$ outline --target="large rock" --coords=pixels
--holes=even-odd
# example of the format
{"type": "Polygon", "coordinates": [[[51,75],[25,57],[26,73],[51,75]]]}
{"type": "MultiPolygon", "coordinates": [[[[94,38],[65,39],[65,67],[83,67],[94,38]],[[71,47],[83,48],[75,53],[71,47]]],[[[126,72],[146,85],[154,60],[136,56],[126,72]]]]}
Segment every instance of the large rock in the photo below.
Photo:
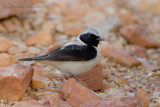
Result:
{"type": "Polygon", "coordinates": [[[103,84],[102,68],[102,66],[99,62],[96,66],[89,71],[85,73],[78,75],[77,78],[84,84],[89,88],[92,90],[98,90],[102,88],[103,84]]]}
{"type": "Polygon", "coordinates": [[[1,86],[0,94],[0,98],[12,100],[20,100],[23,96],[31,81],[33,74],[34,71],[32,67],[28,66],[20,65],[21,64],[17,64],[7,67],[0,67],[0,88],[1,86]]]}
{"type": "Polygon", "coordinates": [[[6,18],[10,16],[22,14],[33,13],[33,12],[32,8],[25,7],[28,6],[32,6],[29,4],[31,3],[27,1],[29,0],[22,0],[24,1],[16,0],[7,0],[3,1],[5,0],[0,0],[0,19],[6,18]]]}
{"type": "Polygon", "coordinates": [[[83,86],[74,79],[72,78],[68,80],[64,85],[62,89],[62,92],[64,97],[68,103],[72,106],[77,107],[81,105],[79,104],[81,104],[88,101],[95,100],[102,100],[102,98],[95,93],[89,89],[87,87],[83,86]]]}
{"type": "Polygon", "coordinates": [[[129,67],[137,66],[141,64],[142,63],[135,58],[129,55],[125,50],[117,48],[117,47],[107,44],[105,45],[103,45],[101,51],[103,56],[105,56],[115,60],[117,63],[123,64],[129,67]]]}
{"type": "Polygon", "coordinates": [[[0,37],[0,52],[8,52],[9,49],[14,45],[11,40],[5,37],[0,37]]]}
{"type": "Polygon", "coordinates": [[[138,100],[134,97],[122,97],[120,98],[114,98],[101,101],[96,101],[94,100],[86,102],[80,105],[80,107],[138,107],[138,100]]]}
{"type": "Polygon", "coordinates": [[[37,34],[33,36],[28,38],[28,39],[25,40],[26,45],[41,45],[48,46],[52,44],[53,42],[53,38],[51,34],[46,32],[41,32],[37,33],[37,34]]]}
{"type": "Polygon", "coordinates": [[[17,59],[16,59],[12,56],[8,54],[4,53],[1,53],[0,56],[0,67],[5,67],[9,66],[13,64],[17,64],[18,63],[17,59]]]}
{"type": "Polygon", "coordinates": [[[125,39],[132,44],[138,45],[143,47],[150,48],[155,48],[159,47],[159,43],[150,36],[149,33],[148,29],[147,29],[144,27],[137,25],[127,25],[129,26],[122,27],[120,30],[120,32],[125,39]]]}
{"type": "Polygon", "coordinates": [[[138,99],[140,107],[149,107],[149,99],[146,97],[147,95],[146,91],[145,91],[142,89],[137,88],[135,92],[135,97],[138,99]]]}

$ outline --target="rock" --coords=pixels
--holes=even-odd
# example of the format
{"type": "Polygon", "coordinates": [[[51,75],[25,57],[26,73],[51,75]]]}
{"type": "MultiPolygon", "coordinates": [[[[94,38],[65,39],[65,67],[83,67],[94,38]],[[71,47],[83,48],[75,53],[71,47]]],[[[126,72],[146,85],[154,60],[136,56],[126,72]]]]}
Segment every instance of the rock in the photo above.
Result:
{"type": "Polygon", "coordinates": [[[138,45],[143,47],[150,48],[155,48],[159,47],[159,43],[150,36],[149,37],[149,33],[148,29],[147,29],[144,27],[137,25],[127,25],[129,26],[122,27],[120,30],[120,32],[125,39],[132,44],[138,45]]]}
{"type": "Polygon", "coordinates": [[[79,104],[81,104],[88,101],[95,100],[102,100],[102,98],[92,91],[86,87],[83,86],[74,79],[72,78],[68,80],[64,85],[62,89],[62,92],[64,97],[68,103],[72,106],[76,106],[77,107],[81,105],[79,104]]]}
{"type": "Polygon", "coordinates": [[[54,93],[50,95],[43,99],[42,102],[43,105],[49,107],[72,107],[65,101],[64,101],[61,99],[59,94],[58,93],[54,93]]]}
{"type": "Polygon", "coordinates": [[[148,57],[147,56],[146,49],[142,47],[138,46],[134,46],[130,48],[129,53],[130,55],[139,57],[144,58],[148,57]]]}
{"type": "Polygon", "coordinates": [[[44,106],[43,106],[39,103],[36,101],[21,101],[19,102],[18,102],[14,105],[9,107],[46,107],[44,106]]]}
{"type": "Polygon", "coordinates": [[[2,0],[0,0],[0,19],[6,18],[10,16],[24,14],[32,13],[35,12],[31,9],[33,8],[29,8],[25,6],[22,6],[26,4],[28,6],[29,5],[28,2],[29,4],[28,0],[18,1],[20,0],[15,0],[9,1],[11,0],[6,0],[5,2],[2,0]]]}
{"type": "Polygon", "coordinates": [[[121,22],[123,26],[128,25],[134,24],[138,24],[139,23],[139,19],[131,14],[129,13],[119,13],[117,16],[119,17],[120,21],[121,22]]]}
{"type": "Polygon", "coordinates": [[[34,71],[32,67],[28,66],[20,65],[21,64],[17,64],[7,67],[0,67],[0,88],[1,86],[0,94],[0,98],[11,100],[19,100],[24,96],[25,92],[29,85],[31,81],[33,74],[34,71]]]}
{"type": "Polygon", "coordinates": [[[41,45],[48,46],[52,44],[53,43],[53,39],[52,35],[48,34],[50,33],[42,32],[40,32],[38,33],[32,37],[29,37],[29,38],[25,40],[26,45],[41,45]]]}
{"type": "Polygon", "coordinates": [[[70,36],[76,36],[82,33],[86,28],[83,23],[82,25],[82,23],[83,22],[78,22],[74,23],[70,23],[66,25],[65,24],[64,33],[70,36]]]}
{"type": "Polygon", "coordinates": [[[0,37],[0,52],[8,52],[9,49],[14,45],[11,40],[5,37],[0,37]]]}
{"type": "Polygon", "coordinates": [[[140,62],[136,59],[128,54],[125,50],[117,48],[117,47],[107,44],[105,45],[103,45],[101,51],[102,55],[110,58],[115,60],[117,63],[124,64],[126,66],[131,67],[141,65],[141,62],[140,62]]]}
{"type": "Polygon", "coordinates": [[[4,33],[5,31],[5,29],[3,25],[1,23],[0,26],[0,33],[4,33]]]}
{"type": "Polygon", "coordinates": [[[119,85],[128,83],[128,79],[126,78],[117,78],[115,82],[119,85]]]}
{"type": "Polygon", "coordinates": [[[5,20],[3,23],[4,27],[6,28],[7,32],[12,33],[17,31],[16,27],[13,22],[14,21],[7,19],[9,20],[5,20]]]}
{"type": "Polygon", "coordinates": [[[147,94],[143,89],[141,89],[137,88],[135,92],[135,96],[138,100],[140,106],[143,107],[149,107],[149,101],[147,97],[146,98],[147,94]]]}
{"type": "Polygon", "coordinates": [[[119,98],[114,98],[101,101],[96,101],[94,100],[86,102],[80,105],[80,107],[138,107],[138,102],[136,98],[134,97],[123,97],[119,98]]]}
{"type": "Polygon", "coordinates": [[[8,54],[4,53],[1,53],[0,56],[0,67],[5,67],[9,66],[13,64],[17,64],[18,63],[17,59],[16,59],[12,56],[8,54]]]}
{"type": "Polygon", "coordinates": [[[102,66],[99,62],[96,66],[89,71],[85,73],[78,75],[77,78],[90,89],[93,90],[98,90],[102,88],[103,84],[102,68],[102,66]]]}
{"type": "Polygon", "coordinates": [[[60,107],[60,103],[61,99],[59,94],[57,93],[53,93],[53,94],[48,96],[44,99],[43,99],[42,103],[43,105],[49,107],[47,106],[54,107],[52,106],[59,107],[60,107]]]}
{"type": "Polygon", "coordinates": [[[53,88],[53,84],[52,81],[49,80],[49,79],[36,74],[35,73],[32,79],[32,88],[34,89],[47,88],[53,88]]]}

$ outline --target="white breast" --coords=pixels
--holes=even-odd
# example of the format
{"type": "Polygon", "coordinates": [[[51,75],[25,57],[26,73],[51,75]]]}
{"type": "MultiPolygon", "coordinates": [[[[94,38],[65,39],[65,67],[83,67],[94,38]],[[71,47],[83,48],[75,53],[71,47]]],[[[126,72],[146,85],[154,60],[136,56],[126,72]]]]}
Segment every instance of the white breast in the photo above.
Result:
{"type": "Polygon", "coordinates": [[[97,57],[91,60],[87,61],[49,61],[43,60],[45,61],[39,61],[42,63],[50,65],[56,68],[61,71],[66,72],[73,73],[71,74],[76,75],[84,73],[88,71],[94,67],[97,63],[98,59],[98,55],[97,57]]]}

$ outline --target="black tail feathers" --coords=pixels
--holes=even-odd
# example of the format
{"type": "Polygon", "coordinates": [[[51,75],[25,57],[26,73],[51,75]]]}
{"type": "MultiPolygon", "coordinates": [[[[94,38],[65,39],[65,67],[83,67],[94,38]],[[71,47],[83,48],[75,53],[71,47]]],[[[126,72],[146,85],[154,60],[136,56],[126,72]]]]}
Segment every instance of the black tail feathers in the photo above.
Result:
{"type": "Polygon", "coordinates": [[[17,60],[21,61],[32,61],[36,59],[33,58],[24,58],[20,59],[17,60]]]}

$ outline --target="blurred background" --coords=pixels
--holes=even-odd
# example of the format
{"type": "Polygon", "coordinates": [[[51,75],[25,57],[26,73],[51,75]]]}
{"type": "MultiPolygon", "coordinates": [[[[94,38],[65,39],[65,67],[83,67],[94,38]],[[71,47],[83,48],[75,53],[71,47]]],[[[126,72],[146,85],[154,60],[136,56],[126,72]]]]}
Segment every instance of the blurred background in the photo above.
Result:
{"type": "MultiPolygon", "coordinates": [[[[20,58],[31,57],[43,54],[50,51],[62,46],[66,43],[74,39],[82,32],[87,28],[95,28],[106,41],[100,44],[100,50],[105,45],[114,45],[116,48],[124,50],[141,62],[140,66],[131,68],[130,65],[124,66],[107,58],[109,55],[102,52],[101,58],[101,62],[103,67],[103,71],[107,71],[107,76],[104,81],[108,84],[115,85],[113,86],[118,87],[113,90],[114,93],[120,93],[126,96],[132,96],[137,86],[138,87],[144,89],[149,100],[148,105],[152,107],[160,106],[160,71],[159,73],[160,65],[160,50],[159,46],[160,40],[160,0],[0,0],[0,66],[2,67],[17,63],[17,59],[20,58]],[[8,55],[10,61],[7,61],[8,55]],[[127,82],[125,85],[125,79],[127,82]]],[[[116,95],[111,92],[107,91],[98,93],[103,96],[111,96],[116,95]]],[[[36,65],[36,62],[20,62],[27,65],[36,65]]],[[[43,66],[48,70],[51,70],[47,66],[43,66]]]]}

